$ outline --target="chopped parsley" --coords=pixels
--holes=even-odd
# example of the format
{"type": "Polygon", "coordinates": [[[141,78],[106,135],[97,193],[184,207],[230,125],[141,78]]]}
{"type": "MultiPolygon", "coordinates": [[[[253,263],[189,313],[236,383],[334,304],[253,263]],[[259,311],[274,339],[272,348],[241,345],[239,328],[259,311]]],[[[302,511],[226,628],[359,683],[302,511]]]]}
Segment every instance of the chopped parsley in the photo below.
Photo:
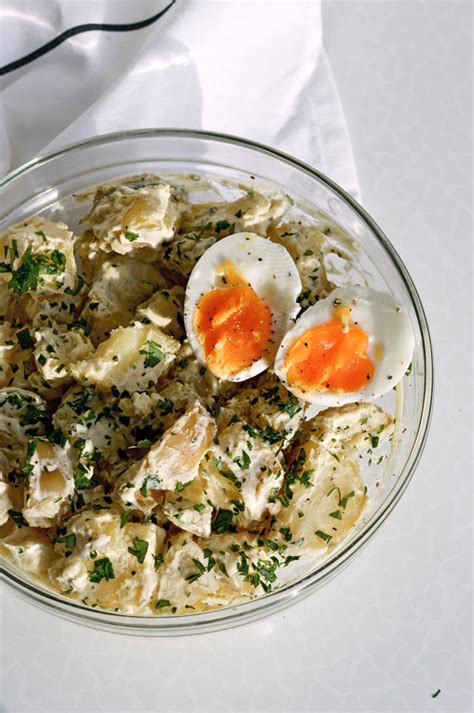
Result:
{"type": "Polygon", "coordinates": [[[27,327],[17,333],[17,338],[20,345],[22,349],[28,349],[34,347],[34,342],[27,327]]]}
{"type": "Polygon", "coordinates": [[[129,520],[131,514],[131,510],[127,510],[126,512],[121,515],[120,520],[120,529],[122,529],[129,520]]]}
{"type": "Polygon", "coordinates": [[[233,515],[232,511],[225,509],[218,509],[217,513],[212,524],[212,531],[216,533],[222,533],[228,531],[232,529],[233,521],[233,515]]]}
{"type": "Polygon", "coordinates": [[[133,540],[133,547],[128,547],[128,552],[136,557],[139,563],[143,564],[148,550],[149,544],[146,540],[142,540],[136,537],[133,540]]]}
{"type": "Polygon", "coordinates": [[[302,410],[297,398],[293,398],[285,402],[278,404],[280,409],[288,414],[292,418],[297,413],[302,410]]]}
{"type": "Polygon", "coordinates": [[[66,259],[64,254],[57,250],[53,250],[49,255],[45,254],[34,255],[29,245],[22,257],[22,261],[18,269],[12,272],[12,276],[8,284],[8,288],[13,292],[17,294],[22,295],[31,290],[36,290],[44,281],[41,276],[44,274],[59,274],[65,271],[66,259]]]}
{"type": "Polygon", "coordinates": [[[146,368],[155,366],[159,363],[165,359],[165,354],[160,348],[158,344],[152,340],[147,340],[147,349],[141,349],[139,353],[145,355],[144,365],[146,368]]]}
{"type": "Polygon", "coordinates": [[[159,599],[156,604],[155,607],[157,610],[168,607],[171,607],[171,603],[169,600],[165,599],[159,599]]]}
{"type": "Polygon", "coordinates": [[[96,559],[94,562],[94,568],[89,574],[89,580],[94,583],[99,583],[103,579],[109,581],[115,578],[112,564],[109,558],[105,557],[100,559],[96,559]]]}
{"type": "Polygon", "coordinates": [[[164,557],[162,553],[153,556],[154,558],[154,565],[155,569],[159,569],[159,568],[164,562],[164,557]]]}
{"type": "Polygon", "coordinates": [[[124,236],[128,241],[132,242],[138,239],[139,238],[139,234],[126,230],[124,232],[124,236]]]}
{"type": "Polygon", "coordinates": [[[241,457],[238,457],[234,458],[234,462],[237,463],[242,470],[248,470],[251,463],[251,461],[250,457],[247,452],[243,449],[241,457]]]}
{"type": "Polygon", "coordinates": [[[74,533],[70,533],[72,534],[65,535],[59,538],[58,538],[57,542],[63,544],[64,544],[65,548],[69,550],[71,550],[75,547],[76,543],[76,536],[74,533]]]}
{"type": "Polygon", "coordinates": [[[220,220],[222,221],[217,221],[216,224],[215,230],[218,234],[224,230],[227,230],[232,225],[226,220],[220,220]]]}
{"type": "Polygon", "coordinates": [[[144,438],[146,439],[141,439],[134,444],[128,447],[128,450],[137,449],[147,448],[151,446],[152,442],[148,439],[144,438]]]}
{"type": "Polygon", "coordinates": [[[192,557],[192,561],[196,568],[196,571],[186,576],[185,580],[191,583],[195,581],[203,575],[206,571],[206,567],[198,560],[192,557]]]}
{"type": "Polygon", "coordinates": [[[7,513],[11,516],[15,523],[18,528],[20,528],[24,526],[28,526],[28,524],[24,518],[21,512],[13,510],[14,509],[9,509],[7,513]]]}
{"type": "Polygon", "coordinates": [[[92,483],[91,479],[87,477],[88,469],[83,463],[79,463],[76,471],[74,474],[74,478],[75,486],[76,490],[83,490],[91,487],[92,483]]]}
{"type": "Polygon", "coordinates": [[[286,527],[282,527],[281,529],[280,527],[280,531],[283,536],[284,540],[287,542],[291,541],[292,537],[292,534],[290,528],[286,527]]]}
{"type": "Polygon", "coordinates": [[[332,537],[332,536],[320,530],[317,530],[315,533],[316,536],[328,543],[331,541],[332,537]]]}
{"type": "Polygon", "coordinates": [[[356,492],[352,491],[340,499],[339,504],[339,506],[343,508],[344,510],[347,506],[349,498],[355,497],[355,493],[356,492]]]}

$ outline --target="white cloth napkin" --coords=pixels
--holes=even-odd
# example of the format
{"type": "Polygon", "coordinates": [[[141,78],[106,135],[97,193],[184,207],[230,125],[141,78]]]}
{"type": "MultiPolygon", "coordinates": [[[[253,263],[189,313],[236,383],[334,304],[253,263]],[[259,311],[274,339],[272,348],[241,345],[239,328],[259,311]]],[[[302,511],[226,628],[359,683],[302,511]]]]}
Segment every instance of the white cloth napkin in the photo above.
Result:
{"type": "MultiPolygon", "coordinates": [[[[0,176],[36,155],[80,139],[126,128],[161,127],[200,128],[238,135],[265,143],[292,154],[320,169],[357,197],[358,185],[349,138],[333,77],[322,44],[320,0],[177,0],[170,10],[148,27],[130,32],[91,31],[72,37],[39,59],[0,77],[2,89],[0,107],[0,176]]],[[[168,6],[171,0],[3,0],[0,4],[0,66],[5,66],[47,42],[70,27],[85,23],[132,23],[148,18],[168,6]]]]}

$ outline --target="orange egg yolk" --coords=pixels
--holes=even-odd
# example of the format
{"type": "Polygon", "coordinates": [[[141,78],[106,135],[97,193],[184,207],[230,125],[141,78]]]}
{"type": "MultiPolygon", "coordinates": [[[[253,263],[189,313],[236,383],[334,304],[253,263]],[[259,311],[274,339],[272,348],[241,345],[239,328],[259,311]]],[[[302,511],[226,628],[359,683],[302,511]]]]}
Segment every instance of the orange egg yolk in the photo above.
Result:
{"type": "Polygon", "coordinates": [[[214,374],[224,377],[232,376],[247,368],[254,362],[263,356],[267,349],[271,335],[272,321],[271,312],[230,261],[226,261],[220,273],[225,286],[213,289],[204,295],[198,303],[193,317],[194,329],[202,347],[209,367],[214,374]]]}
{"type": "Polygon", "coordinates": [[[367,355],[368,345],[368,336],[358,325],[349,325],[346,313],[341,311],[335,311],[334,319],[311,328],[296,339],[287,352],[284,363],[289,384],[307,392],[322,391],[353,392],[361,389],[372,380],[375,368],[373,363],[367,355]]]}

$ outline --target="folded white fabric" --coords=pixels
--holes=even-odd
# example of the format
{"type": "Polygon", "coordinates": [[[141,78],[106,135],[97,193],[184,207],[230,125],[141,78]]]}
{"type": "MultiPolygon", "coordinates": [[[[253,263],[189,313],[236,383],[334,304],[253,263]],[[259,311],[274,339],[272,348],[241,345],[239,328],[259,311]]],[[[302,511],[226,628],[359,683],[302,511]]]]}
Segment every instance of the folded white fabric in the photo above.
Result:
{"type": "MultiPolygon", "coordinates": [[[[238,135],[265,143],[292,154],[320,169],[357,197],[358,187],[351,147],[337,91],[322,44],[320,0],[177,0],[163,16],[141,30],[118,32],[94,30],[75,35],[40,58],[3,75],[0,114],[0,175],[37,155],[77,140],[116,130],[149,127],[175,127],[200,128],[238,135]]],[[[85,23],[134,23],[156,14],[168,6],[171,0],[3,0],[0,4],[0,24],[2,31],[0,66],[8,65],[71,27],[85,23]]]]}

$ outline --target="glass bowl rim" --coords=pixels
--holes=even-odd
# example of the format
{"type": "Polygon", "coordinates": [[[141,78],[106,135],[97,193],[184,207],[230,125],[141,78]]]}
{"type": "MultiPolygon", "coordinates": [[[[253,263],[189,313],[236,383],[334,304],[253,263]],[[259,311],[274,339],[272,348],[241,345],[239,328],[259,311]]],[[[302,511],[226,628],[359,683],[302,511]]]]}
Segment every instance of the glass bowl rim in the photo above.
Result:
{"type": "Polygon", "coordinates": [[[77,602],[62,597],[16,575],[14,571],[7,571],[0,561],[0,573],[6,576],[8,584],[20,594],[37,604],[67,618],[69,612],[74,621],[126,633],[152,633],[156,634],[197,633],[235,626],[288,606],[291,602],[309,595],[322,583],[344,566],[354,554],[358,552],[376,532],[403,495],[415,471],[425,446],[432,415],[434,388],[432,343],[425,313],[415,285],[399,255],[383,231],[362,206],[352,196],[326,175],[304,162],[286,153],[255,141],[233,135],[201,130],[174,128],[144,128],[107,133],[68,144],[52,152],[37,157],[15,169],[0,180],[0,191],[21,176],[63,156],[80,150],[127,140],[150,138],[189,138],[227,144],[252,150],[289,165],[317,180],[332,191],[358,215],[384,250],[399,274],[411,300],[420,330],[424,369],[424,380],[421,413],[412,446],[399,475],[398,482],[380,508],[348,544],[340,548],[335,555],[328,557],[311,573],[275,591],[247,602],[219,609],[185,615],[138,616],[87,607],[77,602]]]}

